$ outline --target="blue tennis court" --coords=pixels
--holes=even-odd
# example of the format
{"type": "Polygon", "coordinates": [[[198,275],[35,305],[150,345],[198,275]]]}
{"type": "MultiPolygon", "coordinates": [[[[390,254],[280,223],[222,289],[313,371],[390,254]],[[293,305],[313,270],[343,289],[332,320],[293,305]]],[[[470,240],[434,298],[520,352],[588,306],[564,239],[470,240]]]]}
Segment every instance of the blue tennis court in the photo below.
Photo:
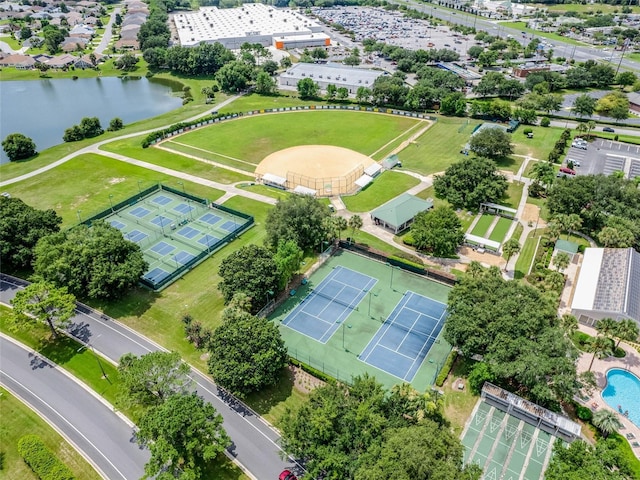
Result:
{"type": "Polygon", "coordinates": [[[191,227],[187,226],[178,231],[177,233],[182,236],[186,238],[191,239],[201,233],[201,231],[191,227]]]}
{"type": "Polygon", "coordinates": [[[162,241],[157,244],[153,246],[150,250],[162,256],[166,255],[173,251],[176,247],[167,243],[163,241],[162,241]]]}
{"type": "Polygon", "coordinates": [[[123,223],[115,219],[110,221],[110,225],[119,230],[121,230],[127,226],[123,223]]]}
{"type": "Polygon", "coordinates": [[[231,233],[235,231],[238,227],[235,221],[228,221],[224,223],[220,228],[231,233]]]}
{"type": "Polygon", "coordinates": [[[132,210],[128,213],[139,218],[143,218],[144,217],[150,213],[150,210],[147,209],[143,207],[136,207],[136,208],[132,210]]]}
{"type": "Polygon", "coordinates": [[[183,215],[188,213],[193,210],[195,208],[191,206],[184,203],[182,203],[173,208],[173,210],[183,215]]]}
{"type": "Polygon", "coordinates": [[[173,256],[174,261],[182,265],[186,264],[190,261],[196,257],[192,254],[185,251],[181,251],[179,252],[173,256]]]}
{"type": "Polygon", "coordinates": [[[133,242],[138,243],[147,238],[148,236],[147,234],[142,232],[138,230],[134,230],[124,235],[124,237],[128,240],[133,242]]]}
{"type": "Polygon", "coordinates": [[[217,244],[220,240],[219,238],[206,234],[202,239],[198,240],[198,243],[203,245],[209,248],[217,244]]]}
{"type": "Polygon", "coordinates": [[[360,355],[360,359],[365,362],[405,381],[410,382],[417,372],[443,327],[446,316],[446,305],[413,292],[408,291],[395,308],[360,355]]]}
{"type": "Polygon", "coordinates": [[[166,217],[159,215],[161,216],[157,216],[151,220],[151,224],[152,223],[158,226],[163,227],[169,225],[174,222],[174,220],[170,218],[166,217]]]}
{"type": "Polygon", "coordinates": [[[168,197],[163,195],[158,195],[160,196],[155,197],[152,201],[157,204],[163,206],[169,204],[167,203],[171,203],[172,199],[168,197]]]}
{"type": "Polygon", "coordinates": [[[155,284],[159,283],[170,275],[170,273],[160,268],[155,268],[142,277],[155,284]]]}
{"type": "Polygon", "coordinates": [[[322,343],[326,343],[350,314],[352,310],[356,309],[369,290],[377,283],[376,279],[344,267],[338,266],[283,320],[283,324],[297,331],[322,343]]]}
{"type": "Polygon", "coordinates": [[[202,216],[198,219],[200,220],[211,225],[215,225],[217,222],[221,220],[221,217],[215,215],[211,213],[207,213],[202,216]]]}

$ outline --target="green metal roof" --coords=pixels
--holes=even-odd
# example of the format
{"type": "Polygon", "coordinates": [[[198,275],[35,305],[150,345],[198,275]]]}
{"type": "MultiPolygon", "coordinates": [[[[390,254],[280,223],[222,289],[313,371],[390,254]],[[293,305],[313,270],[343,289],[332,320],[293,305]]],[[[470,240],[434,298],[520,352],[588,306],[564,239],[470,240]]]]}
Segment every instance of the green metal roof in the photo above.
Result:
{"type": "Polygon", "coordinates": [[[408,193],[404,193],[381,206],[371,212],[372,217],[377,218],[389,225],[397,227],[412,219],[419,213],[433,207],[433,202],[421,199],[408,193]]]}
{"type": "Polygon", "coordinates": [[[555,248],[556,250],[574,254],[578,252],[579,246],[578,244],[564,240],[558,239],[555,244],[555,248]]]}

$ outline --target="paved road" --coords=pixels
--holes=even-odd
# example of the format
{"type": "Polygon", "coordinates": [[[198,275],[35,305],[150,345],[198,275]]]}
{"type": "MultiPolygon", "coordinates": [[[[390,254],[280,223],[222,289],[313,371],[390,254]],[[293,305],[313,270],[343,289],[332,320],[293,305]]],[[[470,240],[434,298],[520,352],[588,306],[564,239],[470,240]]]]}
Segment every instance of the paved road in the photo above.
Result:
{"type": "Polygon", "coordinates": [[[110,17],[108,23],[105,27],[105,31],[98,46],[95,48],[95,52],[101,54],[106,50],[108,46],[112,36],[112,27],[115,22],[115,18],[116,14],[119,14],[121,10],[120,7],[115,7],[110,17]]]}
{"type": "Polygon", "coordinates": [[[137,480],[144,474],[144,466],[150,456],[148,450],[140,449],[133,439],[133,428],[114,412],[112,408],[80,385],[61,370],[25,347],[0,336],[0,383],[45,418],[87,457],[104,478],[111,480],[137,480]]]}
{"type": "MultiPolygon", "coordinates": [[[[234,443],[228,450],[228,455],[257,479],[274,480],[284,468],[300,468],[291,461],[281,459],[282,451],[279,445],[279,434],[267,422],[241,402],[217,387],[211,380],[196,370],[192,370],[192,376],[196,384],[197,391],[205,400],[209,401],[224,418],[224,427],[234,443]]],[[[83,312],[78,310],[68,331],[81,342],[89,343],[97,352],[116,363],[122,355],[129,352],[139,355],[163,349],[162,347],[111,318],[87,310],[83,312]]],[[[0,280],[0,303],[8,304],[20,286],[3,276],[0,280]]]]}

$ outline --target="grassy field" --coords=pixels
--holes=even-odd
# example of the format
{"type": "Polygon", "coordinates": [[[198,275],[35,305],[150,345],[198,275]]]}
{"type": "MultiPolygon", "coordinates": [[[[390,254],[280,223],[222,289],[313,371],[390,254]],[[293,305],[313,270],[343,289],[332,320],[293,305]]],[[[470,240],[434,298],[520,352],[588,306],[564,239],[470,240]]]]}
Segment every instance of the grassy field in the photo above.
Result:
{"type": "MultiPolygon", "coordinates": [[[[440,199],[435,196],[435,192],[433,186],[432,186],[416,194],[417,197],[425,199],[432,199],[434,203],[434,207],[443,206],[450,206],[449,202],[443,199],[440,199]]],[[[468,214],[467,211],[460,211],[456,213],[461,222],[463,231],[467,232],[476,215],[474,213],[468,214]]]]}
{"type": "Polygon", "coordinates": [[[220,110],[221,113],[228,113],[245,112],[264,109],[314,105],[326,105],[331,103],[321,100],[319,101],[301,100],[295,92],[287,91],[283,91],[279,95],[269,96],[264,96],[254,93],[242,97],[220,110]]]}
{"type": "Polygon", "coordinates": [[[525,22],[498,22],[502,25],[509,28],[513,28],[536,36],[537,37],[542,37],[551,40],[561,41],[568,44],[582,46],[586,45],[585,43],[557,34],[558,33],[544,32],[528,28],[525,22]]]}
{"type": "MultiPolygon", "coordinates": [[[[4,189],[12,195],[21,199],[31,206],[42,209],[54,208],[63,219],[65,225],[69,226],[78,222],[78,215],[85,219],[102,210],[109,207],[110,197],[114,204],[123,200],[143,189],[160,182],[175,188],[183,188],[177,183],[181,180],[166,175],[95,154],[86,154],[75,158],[47,172],[9,186],[4,189]]],[[[186,191],[211,200],[219,198],[224,192],[186,181],[183,181],[186,191]]]]}
{"type": "Polygon", "coordinates": [[[524,128],[520,127],[512,136],[512,140],[515,146],[514,153],[520,155],[526,155],[543,160],[547,160],[548,155],[559,138],[564,129],[559,127],[548,127],[526,126],[533,130],[534,137],[529,140],[523,132],[524,128]]]}
{"type": "Polygon", "coordinates": [[[483,237],[488,233],[488,230],[495,218],[493,215],[485,213],[481,216],[471,232],[472,235],[483,237]]]}
{"type": "Polygon", "coordinates": [[[503,242],[510,227],[513,221],[503,217],[500,217],[498,221],[494,227],[488,239],[502,243],[503,242]]]}
{"type": "MultiPolygon", "coordinates": [[[[560,4],[554,5],[540,4],[535,6],[546,9],[550,11],[565,12],[592,13],[601,12],[605,14],[617,12],[621,12],[621,5],[610,5],[599,3],[582,5],[584,4],[578,4],[569,3],[565,4],[560,4]]],[[[640,9],[636,6],[631,6],[633,13],[639,13],[640,9]]]]}
{"type": "Polygon", "coordinates": [[[385,171],[380,175],[365,189],[355,195],[341,197],[347,209],[353,212],[367,212],[381,205],[416,185],[421,182],[414,177],[403,173],[390,171],[385,171]]]}
{"type": "MultiPolygon", "coordinates": [[[[348,148],[369,156],[416,124],[416,120],[409,118],[350,111],[303,111],[242,118],[195,130],[173,138],[171,143],[180,143],[201,149],[200,154],[208,152],[232,157],[242,162],[233,161],[233,166],[253,173],[253,168],[245,163],[256,165],[269,154],[293,146],[312,144],[333,145],[348,148]]],[[[216,161],[225,162],[227,158],[218,155],[216,161]]]]}
{"type": "Polygon", "coordinates": [[[524,186],[523,182],[516,181],[508,182],[508,188],[506,193],[506,197],[500,200],[500,204],[512,208],[517,209],[521,199],[523,191],[524,186]]]}
{"type": "Polygon", "coordinates": [[[447,380],[443,386],[444,396],[444,409],[446,418],[451,421],[454,431],[457,435],[461,434],[467,421],[471,414],[476,403],[480,397],[473,394],[470,390],[466,379],[472,366],[476,362],[459,356],[451,371],[447,380]],[[457,379],[462,379],[465,386],[464,390],[457,389],[457,379]]]}
{"type": "Polygon", "coordinates": [[[281,200],[283,200],[291,196],[292,194],[286,191],[273,187],[263,185],[255,184],[248,184],[239,184],[238,186],[245,190],[281,200]]]}
{"type": "Polygon", "coordinates": [[[540,235],[541,230],[535,230],[529,234],[522,248],[516,263],[515,268],[514,277],[516,280],[524,278],[528,274],[532,260],[533,260],[540,235]]]}
{"type": "MultiPolygon", "coordinates": [[[[611,133],[601,132],[597,132],[597,137],[605,138],[613,140],[617,135],[618,141],[628,143],[636,144],[640,144],[640,129],[636,135],[630,135],[611,133]]],[[[640,61],[640,57],[638,60],[640,61]]]]}
{"type": "Polygon", "coordinates": [[[481,121],[447,117],[439,117],[437,122],[426,132],[415,140],[414,145],[410,145],[398,154],[404,168],[425,175],[444,171],[448,166],[464,158],[460,151],[468,141],[473,130],[481,121]]]}
{"type": "Polygon", "coordinates": [[[51,427],[27,406],[4,389],[0,387],[0,429],[2,433],[2,468],[0,468],[0,479],[38,480],[33,472],[24,462],[17,450],[17,442],[25,434],[34,434],[40,437],[44,443],[66,466],[70,468],[76,478],[86,480],[98,480],[102,478],[76,450],[51,427]]]}

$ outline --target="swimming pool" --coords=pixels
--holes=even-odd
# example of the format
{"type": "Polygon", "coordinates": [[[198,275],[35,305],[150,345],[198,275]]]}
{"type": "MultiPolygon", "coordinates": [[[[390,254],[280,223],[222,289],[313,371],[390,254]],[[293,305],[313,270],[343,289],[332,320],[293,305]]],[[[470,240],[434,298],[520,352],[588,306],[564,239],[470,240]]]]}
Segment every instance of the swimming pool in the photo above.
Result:
{"type": "Polygon", "coordinates": [[[602,392],[602,396],[605,402],[614,410],[628,413],[629,418],[636,426],[640,427],[640,379],[635,375],[630,372],[620,369],[612,369],[607,372],[607,386],[602,392]]]}

